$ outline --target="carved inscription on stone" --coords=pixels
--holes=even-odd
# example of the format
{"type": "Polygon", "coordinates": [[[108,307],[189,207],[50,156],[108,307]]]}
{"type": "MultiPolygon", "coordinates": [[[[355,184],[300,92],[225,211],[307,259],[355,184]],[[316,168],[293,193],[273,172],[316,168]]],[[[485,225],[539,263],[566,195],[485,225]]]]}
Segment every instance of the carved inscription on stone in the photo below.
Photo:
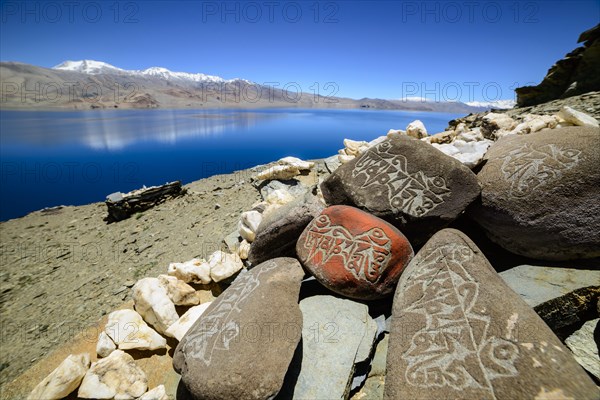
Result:
{"type": "Polygon", "coordinates": [[[374,149],[370,150],[363,155],[355,167],[351,177],[364,179],[361,189],[366,189],[376,186],[386,186],[390,207],[396,212],[402,212],[417,217],[423,216],[438,206],[451,193],[442,177],[429,177],[421,171],[414,173],[409,173],[407,169],[407,160],[404,156],[391,153],[391,143],[383,142],[374,149]]]}
{"type": "Polygon", "coordinates": [[[328,215],[322,215],[311,222],[308,228],[308,236],[303,246],[309,251],[308,258],[319,263],[325,263],[338,261],[358,279],[364,278],[373,283],[377,282],[392,256],[391,251],[392,241],[381,228],[373,228],[366,232],[355,236],[344,227],[332,224],[328,215]]]}
{"type": "Polygon", "coordinates": [[[511,182],[510,193],[514,196],[519,197],[523,197],[531,194],[534,189],[545,185],[561,177],[564,172],[576,166],[579,162],[581,158],[581,151],[574,149],[563,149],[553,144],[549,144],[539,147],[533,147],[529,143],[520,148],[513,150],[503,157],[503,162],[500,168],[504,178],[511,182]]]}
{"type": "Polygon", "coordinates": [[[263,265],[258,273],[249,272],[239,278],[219,297],[217,306],[208,314],[201,317],[202,324],[191,332],[186,338],[185,348],[183,350],[187,357],[199,359],[203,361],[206,366],[210,366],[213,354],[219,351],[226,351],[230,349],[230,345],[240,334],[239,317],[243,305],[252,292],[260,286],[260,276],[272,270],[278,265],[274,262],[263,265]]]}
{"type": "Polygon", "coordinates": [[[408,384],[424,388],[439,387],[450,387],[456,390],[461,390],[469,388],[489,391],[492,398],[495,398],[492,381],[499,378],[516,376],[518,372],[514,364],[519,355],[519,349],[514,343],[490,334],[491,317],[478,312],[479,283],[475,281],[463,266],[472,262],[474,255],[469,247],[452,244],[438,248],[427,257],[419,267],[418,273],[408,281],[403,290],[407,291],[412,290],[420,294],[420,298],[406,308],[404,312],[420,314],[426,322],[414,335],[410,340],[410,347],[401,355],[407,366],[405,377],[408,384]]]}

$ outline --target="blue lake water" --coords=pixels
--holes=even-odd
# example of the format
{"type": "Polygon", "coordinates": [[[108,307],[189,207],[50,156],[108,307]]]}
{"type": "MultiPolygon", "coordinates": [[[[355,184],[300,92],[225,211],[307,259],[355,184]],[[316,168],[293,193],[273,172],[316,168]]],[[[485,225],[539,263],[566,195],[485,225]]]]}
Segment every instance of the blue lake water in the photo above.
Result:
{"type": "Polygon", "coordinates": [[[0,111],[0,221],[18,217],[38,209],[59,205],[80,205],[104,200],[106,195],[116,191],[126,192],[141,187],[161,184],[178,179],[185,183],[217,174],[227,173],[276,160],[288,155],[306,159],[328,157],[343,147],[343,138],[368,141],[385,134],[390,128],[403,129],[414,119],[422,120],[430,133],[442,131],[450,120],[461,115],[441,113],[366,110],[328,110],[262,109],[255,110],[99,110],[64,112],[0,111]]]}

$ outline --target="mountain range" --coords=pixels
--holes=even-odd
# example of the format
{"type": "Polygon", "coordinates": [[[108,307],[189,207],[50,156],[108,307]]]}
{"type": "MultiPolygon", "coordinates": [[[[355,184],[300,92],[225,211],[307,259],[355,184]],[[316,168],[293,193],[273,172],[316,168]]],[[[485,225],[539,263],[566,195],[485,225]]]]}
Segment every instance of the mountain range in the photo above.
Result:
{"type": "MultiPolygon", "coordinates": [[[[256,83],[245,79],[228,79],[200,73],[174,72],[162,67],[153,67],[142,70],[125,70],[101,61],[84,60],[80,61],[66,61],[52,68],[45,68],[17,62],[0,62],[0,109],[80,109],[113,108],[244,108],[283,107],[349,109],[381,109],[462,113],[479,112],[493,107],[506,108],[511,104],[427,101],[412,98],[391,100],[367,98],[355,99],[320,95],[297,91],[294,85],[290,84],[288,90],[256,83]]],[[[331,88],[324,87],[326,93],[331,88]]]]}

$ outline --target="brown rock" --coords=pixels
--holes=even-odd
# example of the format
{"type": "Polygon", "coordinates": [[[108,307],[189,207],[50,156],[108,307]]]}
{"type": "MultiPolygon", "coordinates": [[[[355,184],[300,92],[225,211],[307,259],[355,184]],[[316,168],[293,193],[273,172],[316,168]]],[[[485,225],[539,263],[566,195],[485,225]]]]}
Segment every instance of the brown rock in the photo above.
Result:
{"type": "Polygon", "coordinates": [[[298,238],[304,229],[310,222],[314,218],[324,209],[324,205],[319,200],[311,191],[304,195],[272,212],[265,215],[257,231],[255,240],[252,242],[248,256],[248,260],[251,264],[256,265],[269,259],[284,256],[295,256],[295,248],[298,238]]]}
{"type": "Polygon", "coordinates": [[[505,284],[473,242],[461,232],[447,228],[439,232],[420,250],[401,277],[395,296],[392,317],[385,392],[385,399],[550,399],[598,399],[598,389],[560,341],[529,306],[505,284]]]}
{"type": "Polygon", "coordinates": [[[173,360],[174,369],[182,375],[182,381],[189,392],[197,398],[213,400],[248,399],[265,399],[274,397],[280,390],[288,367],[300,339],[302,327],[302,316],[298,303],[300,284],[305,273],[299,263],[292,258],[276,258],[261,264],[241,275],[212,304],[184,336],[176,349],[173,360]]]}
{"type": "Polygon", "coordinates": [[[469,213],[485,230],[488,237],[507,250],[520,255],[542,260],[564,260],[600,257],[600,167],[600,129],[588,127],[567,127],[525,135],[503,137],[491,147],[486,155],[487,162],[477,176],[482,187],[481,202],[470,208],[469,213]]]}
{"type": "Polygon", "coordinates": [[[376,299],[390,295],[393,291],[402,271],[414,254],[411,245],[403,234],[387,222],[353,207],[345,206],[333,206],[326,209],[308,225],[298,240],[296,247],[297,254],[303,265],[325,286],[331,290],[349,297],[359,299],[376,299]]]}

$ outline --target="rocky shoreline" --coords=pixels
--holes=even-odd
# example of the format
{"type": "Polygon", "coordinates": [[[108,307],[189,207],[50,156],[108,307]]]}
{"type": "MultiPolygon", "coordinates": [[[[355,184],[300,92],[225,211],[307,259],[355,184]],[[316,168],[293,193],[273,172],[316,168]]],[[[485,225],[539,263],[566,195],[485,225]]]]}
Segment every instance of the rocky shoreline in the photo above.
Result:
{"type": "MultiPolygon", "coordinates": [[[[464,248],[459,258],[446,251],[436,256],[434,265],[458,258],[464,287],[482,294],[483,307],[472,297],[470,306],[494,311],[500,298],[510,292],[519,315],[542,332],[541,336],[516,338],[496,327],[502,340],[515,340],[540,364],[559,358],[568,378],[581,379],[578,388],[551,374],[544,378],[534,370],[527,379],[534,382],[530,387],[485,386],[505,397],[543,389],[590,399],[593,384],[543,322],[502,283],[496,272],[511,273],[512,267],[526,263],[596,269],[592,271],[568,270],[575,276],[584,272],[599,282],[598,223],[593,204],[566,210],[560,200],[576,192],[578,197],[596,194],[599,128],[597,120],[600,110],[600,93],[594,92],[526,109],[474,115],[450,122],[447,131],[430,136],[418,121],[369,143],[346,141],[339,155],[309,163],[289,157],[269,165],[213,177],[185,185],[186,193],[119,222],[106,224],[107,207],[102,203],[44,210],[0,224],[3,265],[8,265],[1,278],[2,340],[2,384],[15,394],[11,381],[53,349],[68,342],[104,315],[117,327],[131,323],[147,328],[153,340],[139,350],[174,349],[179,339],[193,347],[206,340],[206,327],[190,326],[200,315],[216,318],[236,289],[244,293],[250,282],[270,281],[262,295],[248,290],[248,303],[237,304],[246,327],[273,303],[272,290],[278,300],[296,298],[278,312],[277,321],[301,328],[274,348],[285,349],[265,358],[265,368],[274,368],[269,379],[219,385],[203,384],[199,378],[185,345],[175,350],[175,368],[183,375],[186,388],[214,399],[232,395],[265,398],[280,393],[281,398],[331,395],[342,398],[378,398],[384,394],[385,353],[393,352],[392,360],[415,350],[416,342],[398,341],[396,316],[415,318],[419,314],[400,298],[410,292],[396,291],[397,310],[392,311],[390,299],[371,301],[379,288],[379,271],[404,270],[401,286],[430,262],[436,248],[464,248]],[[343,385],[314,384],[324,372],[305,367],[308,359],[320,360],[336,348],[304,345],[304,359],[294,351],[300,337],[307,341],[308,327],[334,321],[313,313],[318,307],[362,321],[349,324],[335,320],[343,339],[356,336],[368,339],[343,345],[355,353],[338,371],[326,363],[321,368],[346,378],[343,385]],[[378,251],[371,254],[375,271],[357,266],[350,275],[333,255],[316,252],[315,245],[332,225],[347,243],[367,243],[378,251]],[[552,222],[536,225],[539,214],[529,217],[519,204],[525,195],[543,202],[576,225],[571,227],[552,222]],[[511,143],[524,150],[533,139],[532,149],[517,164],[519,171],[507,171],[512,188],[494,187],[500,173],[507,169],[511,143]],[[494,229],[523,233],[517,246],[493,236],[494,229]],[[368,212],[345,218],[344,212],[330,210],[342,203],[368,212]],[[118,316],[112,311],[133,298],[136,311],[118,316]],[[401,237],[388,230],[398,228],[408,239],[411,252],[396,246],[401,237]],[[543,189],[547,180],[566,187],[566,194],[543,189]],[[552,353],[526,343],[547,342],[561,351],[552,353]],[[531,237],[533,231],[551,246],[543,250],[531,237]],[[517,214],[515,218],[495,217],[501,207],[517,214]],[[168,330],[189,311],[185,327],[168,330]],[[578,232],[554,243],[551,238],[565,231],[578,232]],[[294,256],[321,284],[306,278],[294,256]],[[564,135],[569,152],[555,153],[564,135]],[[508,205],[496,200],[512,190],[508,205]],[[294,365],[299,368],[295,384],[289,377],[294,365]],[[546,145],[551,151],[529,156],[546,145]],[[341,283],[352,281],[352,292],[341,283]],[[551,250],[568,256],[552,257],[551,250]],[[348,224],[349,220],[364,221],[357,225],[348,224]],[[552,389],[546,379],[558,382],[552,389]]],[[[107,329],[101,353],[69,361],[80,367],[81,397],[95,396],[90,373],[104,365],[98,361],[88,370],[90,361],[109,360],[137,371],[134,360],[117,348],[127,350],[107,329]]],[[[243,340],[229,358],[220,353],[211,382],[229,373],[237,377],[236,366],[252,356],[243,340]]],[[[513,363],[514,348],[505,346],[509,362],[496,359],[481,374],[511,381],[526,365],[513,363]]],[[[388,387],[386,396],[445,396],[453,385],[435,392],[420,391],[423,369],[416,368],[413,389],[388,387]]],[[[401,374],[414,367],[411,357],[403,357],[387,374],[401,374]]],[[[516,317],[498,310],[491,320],[499,324],[517,324],[516,317]]],[[[568,286],[555,277],[558,267],[539,281],[559,286],[568,286]]],[[[126,396],[139,397],[148,389],[147,382],[131,391],[126,396]]],[[[523,298],[539,288],[533,284],[520,291],[509,283],[523,298]]],[[[267,353],[257,338],[252,352],[267,353]]],[[[473,320],[487,320],[481,310],[473,313],[473,320]]],[[[27,394],[39,382],[27,381],[27,394]]],[[[143,373],[130,373],[144,382],[143,373]]],[[[389,280],[396,282],[400,273],[394,273],[389,280]]],[[[164,396],[175,395],[168,386],[164,396]]],[[[465,383],[463,389],[478,386],[465,383]]]]}

